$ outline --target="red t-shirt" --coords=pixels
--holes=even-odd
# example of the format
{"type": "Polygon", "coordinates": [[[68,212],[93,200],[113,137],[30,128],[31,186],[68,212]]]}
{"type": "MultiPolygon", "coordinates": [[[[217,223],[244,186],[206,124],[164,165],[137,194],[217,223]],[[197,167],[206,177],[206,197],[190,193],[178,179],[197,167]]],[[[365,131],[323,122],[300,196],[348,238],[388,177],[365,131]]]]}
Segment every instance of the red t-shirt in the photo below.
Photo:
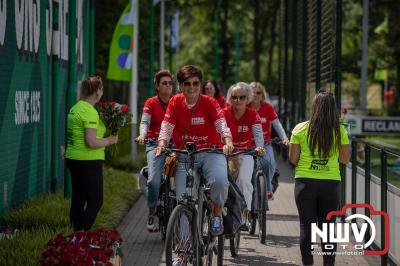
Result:
{"type": "Polygon", "coordinates": [[[217,98],[216,99],[218,103],[222,109],[225,108],[226,104],[225,103],[225,99],[223,95],[221,95],[217,98]]]}
{"type": "Polygon", "coordinates": [[[243,116],[238,120],[234,116],[233,106],[229,106],[223,109],[227,124],[231,131],[233,140],[233,144],[235,148],[240,150],[248,148],[255,147],[254,138],[252,129],[252,125],[261,124],[260,118],[258,114],[254,109],[247,107],[243,116]]]}
{"type": "Polygon", "coordinates": [[[174,126],[172,138],[174,143],[179,149],[184,149],[186,142],[194,142],[197,148],[198,149],[205,148],[209,148],[213,145],[217,145],[220,148],[222,144],[221,139],[216,129],[215,122],[219,119],[225,120],[221,109],[216,100],[208,96],[201,94],[199,99],[196,105],[190,109],[187,106],[184,94],[176,94],[170,101],[164,119],[164,121],[174,126]]]}
{"type": "Polygon", "coordinates": [[[146,114],[151,115],[150,125],[147,134],[147,138],[149,139],[158,138],[162,122],[167,108],[167,104],[163,104],[157,95],[146,100],[143,110],[143,113],[146,114]]]}
{"type": "Polygon", "coordinates": [[[271,105],[271,104],[266,102],[262,105],[258,111],[258,113],[261,119],[261,122],[263,130],[264,140],[268,142],[271,138],[271,126],[272,121],[279,117],[278,116],[275,111],[273,105],[271,105]]]}

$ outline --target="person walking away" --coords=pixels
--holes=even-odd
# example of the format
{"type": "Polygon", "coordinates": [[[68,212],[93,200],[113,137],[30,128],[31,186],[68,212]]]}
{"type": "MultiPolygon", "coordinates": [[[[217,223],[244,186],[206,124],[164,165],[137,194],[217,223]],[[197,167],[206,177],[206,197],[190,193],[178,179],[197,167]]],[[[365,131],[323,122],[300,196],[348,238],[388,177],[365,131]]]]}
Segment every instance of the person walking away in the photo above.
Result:
{"type": "MultiPolygon", "coordinates": [[[[323,223],[327,223],[326,217],[329,212],[338,210],[340,197],[340,184],[341,178],[339,170],[339,162],[346,164],[350,159],[350,146],[347,132],[344,126],[340,124],[340,113],[337,107],[335,99],[332,93],[324,92],[319,92],[314,98],[311,110],[310,119],[295,126],[293,130],[290,142],[289,157],[290,162],[295,166],[295,199],[299,215],[300,225],[300,247],[303,265],[313,265],[313,258],[311,246],[311,223],[317,223],[320,228],[323,223]]],[[[323,252],[327,251],[332,253],[323,255],[323,260],[324,266],[331,266],[335,264],[335,259],[336,243],[322,243],[334,245],[334,249],[325,250],[325,245],[322,245],[323,252]]]]}
{"type": "Polygon", "coordinates": [[[118,140],[118,136],[111,136],[104,138],[106,127],[100,119],[97,111],[94,106],[99,101],[103,94],[103,84],[100,76],[91,76],[82,81],[80,91],[81,99],[71,108],[67,117],[67,135],[66,164],[71,173],[72,191],[70,214],[70,220],[75,232],[82,230],[86,231],[90,230],[103,203],[103,162],[105,158],[104,150],[106,146],[116,144],[118,140]]]}

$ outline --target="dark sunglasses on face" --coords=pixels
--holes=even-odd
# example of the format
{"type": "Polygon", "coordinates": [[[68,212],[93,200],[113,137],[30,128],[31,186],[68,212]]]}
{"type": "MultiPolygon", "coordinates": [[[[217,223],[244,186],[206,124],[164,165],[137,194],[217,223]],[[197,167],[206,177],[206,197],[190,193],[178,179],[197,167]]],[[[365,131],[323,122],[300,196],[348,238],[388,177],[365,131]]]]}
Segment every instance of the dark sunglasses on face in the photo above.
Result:
{"type": "Polygon", "coordinates": [[[239,95],[241,96],[231,96],[231,99],[234,100],[239,100],[237,99],[241,100],[244,100],[248,97],[244,95],[239,95]]]}
{"type": "Polygon", "coordinates": [[[169,85],[173,86],[174,83],[171,81],[164,81],[160,83],[165,86],[169,85]]]}
{"type": "Polygon", "coordinates": [[[198,87],[200,85],[200,81],[188,82],[190,81],[186,81],[182,83],[184,84],[183,85],[186,87],[192,86],[194,87],[198,87]]]}

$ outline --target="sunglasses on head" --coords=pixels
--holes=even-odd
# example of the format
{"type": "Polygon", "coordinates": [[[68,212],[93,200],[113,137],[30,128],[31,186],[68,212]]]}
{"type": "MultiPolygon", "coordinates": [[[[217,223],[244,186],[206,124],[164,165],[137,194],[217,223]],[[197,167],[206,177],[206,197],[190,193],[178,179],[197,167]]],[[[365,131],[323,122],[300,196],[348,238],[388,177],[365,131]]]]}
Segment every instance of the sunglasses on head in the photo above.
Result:
{"type": "Polygon", "coordinates": [[[239,95],[241,96],[231,96],[231,99],[234,100],[239,100],[237,99],[241,100],[244,100],[248,97],[244,95],[239,95]]]}
{"type": "Polygon", "coordinates": [[[171,85],[171,87],[174,83],[171,81],[164,81],[160,83],[165,86],[167,85],[171,85]]]}
{"type": "Polygon", "coordinates": [[[200,85],[200,81],[188,82],[190,81],[184,81],[183,84],[185,87],[193,86],[194,87],[198,87],[200,85]]]}

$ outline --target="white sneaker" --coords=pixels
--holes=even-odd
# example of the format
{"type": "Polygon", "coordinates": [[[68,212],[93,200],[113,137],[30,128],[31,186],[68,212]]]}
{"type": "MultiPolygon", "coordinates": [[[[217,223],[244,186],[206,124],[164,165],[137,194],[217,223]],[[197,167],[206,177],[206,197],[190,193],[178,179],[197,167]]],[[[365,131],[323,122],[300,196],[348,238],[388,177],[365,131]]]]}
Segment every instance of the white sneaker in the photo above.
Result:
{"type": "Polygon", "coordinates": [[[159,220],[157,216],[155,215],[149,215],[148,217],[147,228],[149,232],[154,232],[159,230],[159,220]]]}

